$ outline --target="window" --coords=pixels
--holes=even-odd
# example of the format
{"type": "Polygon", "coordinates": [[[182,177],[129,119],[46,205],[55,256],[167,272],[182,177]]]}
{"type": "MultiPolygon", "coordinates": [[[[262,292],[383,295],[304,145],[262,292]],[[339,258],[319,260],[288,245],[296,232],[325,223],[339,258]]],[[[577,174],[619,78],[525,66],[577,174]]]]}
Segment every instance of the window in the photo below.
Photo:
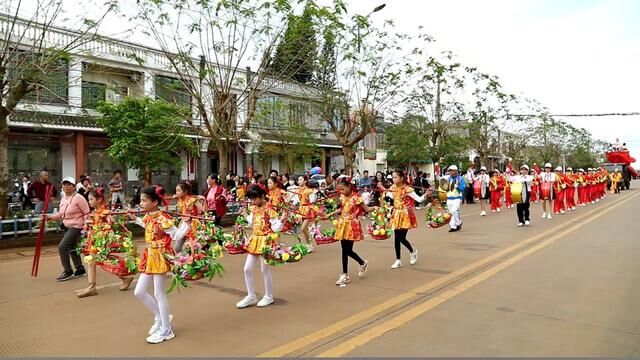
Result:
{"type": "Polygon", "coordinates": [[[106,85],[98,83],[83,81],[82,84],[82,107],[84,108],[95,109],[99,102],[105,101],[106,97],[106,85]]]}
{"type": "Polygon", "coordinates": [[[188,107],[191,107],[191,97],[187,89],[181,81],[177,79],[158,75],[155,78],[155,92],[156,98],[162,99],[168,102],[188,107]]]}
{"type": "Polygon", "coordinates": [[[10,76],[13,80],[23,79],[33,83],[38,83],[35,90],[25,95],[24,100],[30,102],[49,104],[68,104],[68,88],[69,84],[68,73],[68,61],[65,59],[60,59],[45,63],[37,58],[38,55],[23,53],[28,58],[20,57],[15,57],[19,64],[13,70],[10,76]]]}
{"type": "Polygon", "coordinates": [[[29,175],[32,182],[38,179],[41,170],[47,170],[49,173],[49,181],[56,184],[60,181],[60,175],[58,171],[61,167],[61,156],[59,143],[46,138],[33,138],[26,139],[22,138],[9,140],[9,174],[10,178],[20,180],[20,176],[25,175],[29,175]]]}

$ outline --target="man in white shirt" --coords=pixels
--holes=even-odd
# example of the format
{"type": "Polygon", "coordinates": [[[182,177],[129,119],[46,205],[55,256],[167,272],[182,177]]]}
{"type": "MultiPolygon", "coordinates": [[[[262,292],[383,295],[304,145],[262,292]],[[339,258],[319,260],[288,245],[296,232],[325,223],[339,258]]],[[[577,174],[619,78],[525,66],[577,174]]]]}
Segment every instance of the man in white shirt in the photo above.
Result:
{"type": "Polygon", "coordinates": [[[533,180],[533,176],[528,175],[529,171],[529,167],[525,164],[520,167],[520,174],[513,176],[509,176],[509,180],[512,184],[515,183],[522,183],[522,202],[516,204],[517,213],[518,219],[518,227],[526,226],[530,225],[530,198],[531,188],[533,180]]]}
{"type": "Polygon", "coordinates": [[[458,168],[456,165],[452,165],[448,168],[449,174],[442,177],[447,181],[449,185],[447,193],[447,200],[446,204],[452,216],[449,224],[450,228],[449,232],[454,232],[462,230],[462,224],[460,207],[463,199],[463,195],[466,188],[466,183],[463,177],[458,174],[458,168]]]}
{"type": "Polygon", "coordinates": [[[541,175],[541,186],[550,186],[550,190],[549,197],[545,199],[541,196],[542,201],[543,213],[542,218],[550,219],[552,218],[551,214],[553,207],[552,202],[554,197],[553,190],[554,184],[556,181],[556,174],[552,171],[552,167],[550,163],[546,163],[545,166],[544,171],[541,175]],[[548,206],[548,211],[546,210],[548,206]]]}

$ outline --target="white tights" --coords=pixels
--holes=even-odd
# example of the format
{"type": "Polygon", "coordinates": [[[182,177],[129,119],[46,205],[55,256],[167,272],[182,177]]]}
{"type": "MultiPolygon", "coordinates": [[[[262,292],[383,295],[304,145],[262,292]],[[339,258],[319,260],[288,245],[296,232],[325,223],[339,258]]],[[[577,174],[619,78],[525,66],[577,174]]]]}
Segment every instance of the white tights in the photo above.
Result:
{"type": "Polygon", "coordinates": [[[265,292],[265,296],[272,296],[272,279],[271,275],[270,266],[266,264],[263,260],[261,255],[257,255],[249,254],[246,259],[244,269],[245,281],[247,289],[248,296],[252,297],[256,296],[253,276],[253,272],[256,262],[260,262],[261,270],[263,276],[264,282],[265,292]]]}
{"type": "Polygon", "coordinates": [[[169,316],[169,305],[165,287],[167,279],[166,274],[140,274],[139,278],[134,291],[134,295],[154,314],[155,321],[160,321],[162,330],[167,330],[171,328],[169,316]],[[152,297],[147,291],[147,288],[153,282],[154,294],[152,297]]]}

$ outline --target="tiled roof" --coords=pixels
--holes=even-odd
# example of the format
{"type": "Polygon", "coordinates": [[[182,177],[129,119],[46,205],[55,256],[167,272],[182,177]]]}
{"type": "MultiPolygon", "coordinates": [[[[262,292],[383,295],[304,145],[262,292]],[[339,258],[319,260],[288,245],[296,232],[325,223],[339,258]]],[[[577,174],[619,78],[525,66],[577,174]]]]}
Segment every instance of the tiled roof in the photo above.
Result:
{"type": "Polygon", "coordinates": [[[56,114],[44,112],[28,111],[17,111],[11,114],[10,122],[28,123],[36,125],[50,125],[61,126],[78,127],[92,129],[99,129],[94,117],[88,116],[86,115],[80,116],[65,114],[56,114]]]}

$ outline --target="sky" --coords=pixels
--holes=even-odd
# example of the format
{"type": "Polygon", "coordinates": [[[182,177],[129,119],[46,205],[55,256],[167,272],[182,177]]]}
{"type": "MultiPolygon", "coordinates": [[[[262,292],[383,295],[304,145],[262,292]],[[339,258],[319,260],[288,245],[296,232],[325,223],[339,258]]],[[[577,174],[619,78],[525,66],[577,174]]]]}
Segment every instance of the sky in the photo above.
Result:
{"type": "MultiPolygon", "coordinates": [[[[388,19],[394,20],[398,31],[414,33],[419,25],[436,39],[438,48],[451,50],[463,64],[477,67],[480,71],[499,76],[502,84],[508,92],[535,99],[548,108],[551,114],[578,114],[640,112],[640,17],[640,0],[435,0],[346,0],[352,13],[367,14],[376,6],[385,3],[384,9],[371,15],[371,20],[376,24],[388,19]]],[[[612,143],[617,138],[626,143],[634,156],[640,160],[640,116],[621,117],[575,117],[562,119],[576,126],[587,128],[596,138],[612,143]]],[[[111,19],[101,28],[105,34],[151,45],[138,31],[124,32],[131,25],[117,19],[111,19]]],[[[95,7],[92,0],[63,0],[70,14],[91,14],[95,7]]],[[[133,11],[133,7],[124,5],[123,12],[133,11]]]]}
{"type": "MultiPolygon", "coordinates": [[[[420,24],[441,46],[452,51],[462,63],[478,67],[482,71],[499,76],[503,85],[509,92],[536,99],[549,109],[552,114],[570,114],[640,112],[640,0],[466,0],[446,1],[424,0],[350,0],[349,4],[359,13],[368,14],[377,4],[386,3],[385,9],[371,15],[372,20],[394,19],[400,31],[412,31],[420,24]]],[[[601,117],[560,118],[576,126],[585,128],[598,138],[612,143],[617,137],[629,147],[632,154],[640,160],[640,116],[601,117]]]]}

